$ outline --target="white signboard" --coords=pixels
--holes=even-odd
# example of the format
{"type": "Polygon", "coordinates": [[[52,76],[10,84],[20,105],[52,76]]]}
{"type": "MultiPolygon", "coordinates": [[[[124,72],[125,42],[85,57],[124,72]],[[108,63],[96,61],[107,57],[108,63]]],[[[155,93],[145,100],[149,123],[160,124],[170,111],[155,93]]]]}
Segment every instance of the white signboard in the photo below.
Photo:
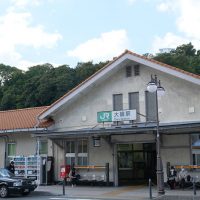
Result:
{"type": "Polygon", "coordinates": [[[123,121],[136,120],[136,110],[123,110],[119,111],[112,111],[112,121],[123,121]]]}

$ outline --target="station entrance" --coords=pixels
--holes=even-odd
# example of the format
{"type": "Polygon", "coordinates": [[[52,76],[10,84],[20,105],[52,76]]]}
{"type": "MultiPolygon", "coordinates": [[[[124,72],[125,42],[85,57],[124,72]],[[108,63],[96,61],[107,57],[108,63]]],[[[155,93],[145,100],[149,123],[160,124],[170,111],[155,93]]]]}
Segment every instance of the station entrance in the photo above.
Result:
{"type": "Polygon", "coordinates": [[[143,183],[147,183],[150,177],[154,182],[156,179],[156,144],[154,143],[135,143],[133,144],[119,144],[117,145],[118,165],[118,177],[119,185],[131,185],[143,183]]]}

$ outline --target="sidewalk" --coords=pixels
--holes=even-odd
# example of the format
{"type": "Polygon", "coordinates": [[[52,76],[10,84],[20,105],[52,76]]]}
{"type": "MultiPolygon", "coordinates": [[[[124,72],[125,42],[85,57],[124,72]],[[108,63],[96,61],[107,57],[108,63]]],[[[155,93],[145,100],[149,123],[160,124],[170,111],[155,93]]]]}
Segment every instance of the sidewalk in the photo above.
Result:
{"type": "MultiPolygon", "coordinates": [[[[38,187],[35,192],[39,195],[54,196],[60,196],[69,198],[96,199],[114,199],[119,200],[117,199],[126,200],[145,200],[149,199],[149,188],[146,186],[131,186],[115,187],[111,187],[83,186],[77,186],[72,188],[71,186],[65,186],[65,196],[63,196],[63,186],[61,185],[53,185],[51,186],[38,186],[38,187]]],[[[157,194],[157,188],[153,186],[152,191],[152,195],[153,199],[172,200],[187,200],[200,199],[200,190],[197,190],[197,195],[193,197],[193,191],[192,189],[188,190],[171,190],[167,188],[165,190],[165,195],[158,197],[157,194]]]]}

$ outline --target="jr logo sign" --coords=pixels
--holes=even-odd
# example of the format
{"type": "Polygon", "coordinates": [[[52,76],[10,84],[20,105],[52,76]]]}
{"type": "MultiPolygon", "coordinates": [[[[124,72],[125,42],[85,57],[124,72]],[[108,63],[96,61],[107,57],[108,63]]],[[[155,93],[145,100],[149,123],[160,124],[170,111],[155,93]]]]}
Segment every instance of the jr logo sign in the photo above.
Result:
{"type": "Polygon", "coordinates": [[[103,112],[98,112],[97,115],[97,119],[98,123],[107,122],[112,122],[112,112],[110,111],[101,111],[103,112]]]}

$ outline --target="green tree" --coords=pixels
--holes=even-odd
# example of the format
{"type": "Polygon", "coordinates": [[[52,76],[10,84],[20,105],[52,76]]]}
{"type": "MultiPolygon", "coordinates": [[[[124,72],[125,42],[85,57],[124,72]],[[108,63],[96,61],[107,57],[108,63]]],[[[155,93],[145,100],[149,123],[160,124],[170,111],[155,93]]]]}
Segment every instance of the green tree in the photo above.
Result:
{"type": "Polygon", "coordinates": [[[154,59],[159,61],[176,67],[196,74],[200,74],[200,53],[199,49],[198,52],[191,43],[187,43],[189,44],[184,44],[180,46],[168,53],[163,53],[157,54],[154,58],[154,59]]]}

